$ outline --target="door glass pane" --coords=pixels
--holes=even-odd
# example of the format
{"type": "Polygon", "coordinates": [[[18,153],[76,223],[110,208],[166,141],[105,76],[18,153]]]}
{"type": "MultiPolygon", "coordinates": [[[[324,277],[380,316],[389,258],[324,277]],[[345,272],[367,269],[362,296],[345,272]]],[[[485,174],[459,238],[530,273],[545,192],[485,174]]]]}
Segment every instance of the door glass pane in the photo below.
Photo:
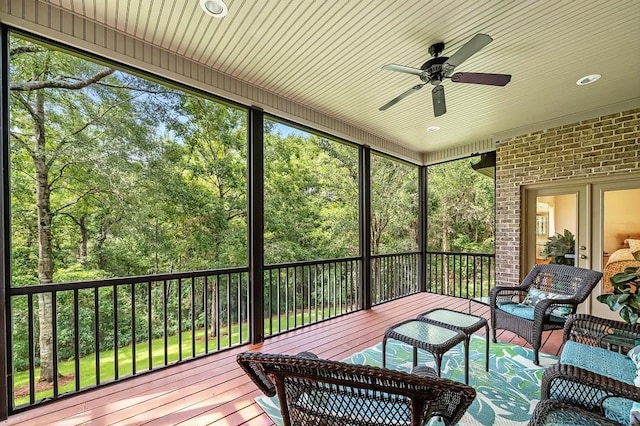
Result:
{"type": "Polygon", "coordinates": [[[603,280],[603,289],[605,293],[611,292],[610,278],[616,273],[621,271],[630,266],[640,266],[640,253],[636,247],[636,241],[640,242],[640,197],[640,189],[611,190],[604,193],[603,220],[603,246],[602,262],[604,275],[603,280]]]}
{"type": "Polygon", "coordinates": [[[536,197],[536,236],[535,240],[536,248],[536,263],[550,263],[575,265],[575,236],[577,228],[577,220],[576,216],[577,206],[577,194],[565,194],[563,195],[549,195],[536,197]]]}

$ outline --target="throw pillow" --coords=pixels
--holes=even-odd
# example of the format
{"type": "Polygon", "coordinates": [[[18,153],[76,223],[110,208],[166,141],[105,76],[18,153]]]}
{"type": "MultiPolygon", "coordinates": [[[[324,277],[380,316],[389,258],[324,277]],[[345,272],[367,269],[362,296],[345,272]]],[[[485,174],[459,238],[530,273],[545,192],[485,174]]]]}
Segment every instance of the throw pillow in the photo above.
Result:
{"type": "Polygon", "coordinates": [[[543,291],[535,287],[530,287],[526,296],[522,303],[526,305],[535,306],[538,302],[547,298],[547,294],[543,291]]]}
{"type": "Polygon", "coordinates": [[[608,260],[608,264],[625,261],[634,261],[635,259],[633,254],[632,254],[630,249],[620,249],[618,250],[617,250],[611,254],[608,260]]]}
{"type": "MultiPolygon", "coordinates": [[[[546,299],[554,299],[565,298],[568,296],[564,294],[545,292],[538,288],[531,286],[525,298],[522,303],[531,306],[535,306],[539,302],[546,299]]],[[[559,317],[564,317],[568,316],[571,312],[571,307],[567,306],[556,306],[549,314],[559,317]]]]}
{"type": "Polygon", "coordinates": [[[627,239],[626,241],[629,246],[631,252],[635,258],[636,260],[640,260],[640,240],[632,239],[627,239]]]}
{"type": "Polygon", "coordinates": [[[637,345],[628,351],[627,355],[636,365],[639,370],[640,368],[640,345],[637,345]]]}

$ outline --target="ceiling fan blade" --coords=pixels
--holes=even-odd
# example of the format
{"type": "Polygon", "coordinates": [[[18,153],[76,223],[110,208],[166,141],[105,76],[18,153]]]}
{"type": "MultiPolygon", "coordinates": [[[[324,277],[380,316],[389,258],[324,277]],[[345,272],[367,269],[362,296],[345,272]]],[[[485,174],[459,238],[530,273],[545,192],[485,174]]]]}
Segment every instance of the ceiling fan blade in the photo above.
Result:
{"type": "Polygon", "coordinates": [[[488,34],[476,34],[476,35],[451,56],[442,66],[443,71],[445,76],[449,76],[454,69],[456,67],[494,40],[488,34]]]}
{"type": "Polygon", "coordinates": [[[422,83],[424,84],[419,84],[414,86],[408,90],[398,96],[379,108],[380,111],[383,111],[394,105],[403,99],[414,93],[422,88],[426,83],[422,83]]]}
{"type": "Polygon", "coordinates": [[[434,115],[436,117],[440,116],[446,113],[446,108],[444,86],[439,85],[433,88],[432,92],[434,115]]]}
{"type": "Polygon", "coordinates": [[[397,64],[387,64],[382,67],[382,69],[386,70],[399,72],[411,74],[420,76],[424,74],[426,72],[423,70],[419,69],[397,64]]]}
{"type": "Polygon", "coordinates": [[[488,85],[499,86],[504,86],[509,83],[511,79],[511,75],[503,74],[479,73],[459,73],[452,74],[451,79],[452,81],[458,83],[468,83],[488,85]]]}

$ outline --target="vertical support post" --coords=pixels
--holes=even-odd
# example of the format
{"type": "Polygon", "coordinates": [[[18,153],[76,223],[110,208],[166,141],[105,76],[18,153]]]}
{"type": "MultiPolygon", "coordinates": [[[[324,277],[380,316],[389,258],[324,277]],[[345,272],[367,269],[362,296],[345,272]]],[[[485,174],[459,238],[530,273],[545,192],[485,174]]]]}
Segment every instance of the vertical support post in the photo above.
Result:
{"type": "Polygon", "coordinates": [[[248,123],[248,220],[249,280],[249,299],[250,308],[249,317],[250,339],[253,344],[264,342],[264,197],[264,112],[252,106],[249,110],[248,123]]]}
{"type": "Polygon", "coordinates": [[[360,264],[360,296],[359,305],[361,309],[370,309],[372,305],[371,284],[371,179],[371,151],[369,146],[361,146],[359,152],[359,242],[361,263],[360,264]]]}
{"type": "Polygon", "coordinates": [[[2,168],[0,190],[0,240],[2,257],[0,256],[0,378],[0,421],[8,418],[9,408],[10,382],[10,353],[12,346],[10,339],[10,298],[9,294],[10,276],[9,264],[11,251],[9,205],[10,201],[9,184],[10,179],[9,172],[9,64],[9,35],[6,26],[1,26],[0,31],[1,55],[0,62],[2,68],[0,72],[0,124],[2,144],[0,151],[0,167],[2,168]]]}
{"type": "Polygon", "coordinates": [[[419,175],[418,194],[419,198],[418,207],[419,228],[418,243],[420,255],[419,254],[418,285],[419,291],[423,292],[427,291],[427,222],[427,200],[428,178],[428,170],[427,166],[421,166],[419,169],[419,175]]]}

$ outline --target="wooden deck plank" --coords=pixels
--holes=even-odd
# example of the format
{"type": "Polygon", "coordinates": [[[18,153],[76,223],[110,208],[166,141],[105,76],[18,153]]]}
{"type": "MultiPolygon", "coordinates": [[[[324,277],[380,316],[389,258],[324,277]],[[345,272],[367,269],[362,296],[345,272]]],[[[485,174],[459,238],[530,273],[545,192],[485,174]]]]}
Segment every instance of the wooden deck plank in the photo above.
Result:
{"type": "MultiPolygon", "coordinates": [[[[102,388],[86,392],[17,414],[0,423],[1,426],[50,424],[61,425],[96,424],[101,425],[137,425],[196,424],[269,426],[274,424],[255,402],[255,398],[262,394],[236,364],[235,356],[242,351],[261,351],[275,353],[296,353],[307,349],[324,358],[340,360],[380,342],[384,331],[392,324],[438,307],[444,307],[489,318],[489,308],[485,305],[456,298],[425,293],[421,293],[378,306],[368,311],[360,311],[271,337],[258,345],[246,345],[153,372],[102,388]]],[[[561,343],[561,332],[555,332],[544,341],[543,352],[557,354],[561,343]]],[[[510,332],[499,331],[498,340],[517,343],[523,341],[510,332]]]]}
{"type": "MultiPolygon", "coordinates": [[[[366,321],[367,329],[375,328],[377,330],[383,328],[381,333],[363,333],[355,339],[351,334],[344,334],[354,327],[350,317],[342,321],[339,327],[331,327],[331,332],[322,333],[323,339],[313,338],[309,339],[310,333],[304,339],[296,338],[295,342],[287,343],[285,347],[291,347],[291,344],[297,345],[296,353],[302,350],[309,350],[324,358],[337,359],[343,359],[355,352],[374,345],[380,341],[380,337],[388,325],[388,315],[395,315],[395,311],[384,312],[385,306],[381,306],[370,311],[357,314],[368,317],[366,321]],[[309,343],[305,345],[300,344],[303,340],[309,343]]],[[[175,422],[187,420],[185,412],[193,413],[193,409],[186,410],[182,409],[175,411],[171,406],[163,405],[159,410],[165,412],[161,417],[165,419],[175,420],[175,422]]],[[[417,300],[418,303],[411,304],[415,309],[424,311],[432,308],[430,307],[425,308],[421,300],[417,300]]],[[[198,405],[202,409],[210,409],[202,402],[198,405]]],[[[269,349],[262,349],[269,352],[276,352],[269,345],[269,349]]],[[[283,335],[283,339],[290,340],[291,336],[283,335]]],[[[206,410],[201,414],[206,417],[206,410]]],[[[193,396],[198,399],[201,396],[193,396]]]]}

